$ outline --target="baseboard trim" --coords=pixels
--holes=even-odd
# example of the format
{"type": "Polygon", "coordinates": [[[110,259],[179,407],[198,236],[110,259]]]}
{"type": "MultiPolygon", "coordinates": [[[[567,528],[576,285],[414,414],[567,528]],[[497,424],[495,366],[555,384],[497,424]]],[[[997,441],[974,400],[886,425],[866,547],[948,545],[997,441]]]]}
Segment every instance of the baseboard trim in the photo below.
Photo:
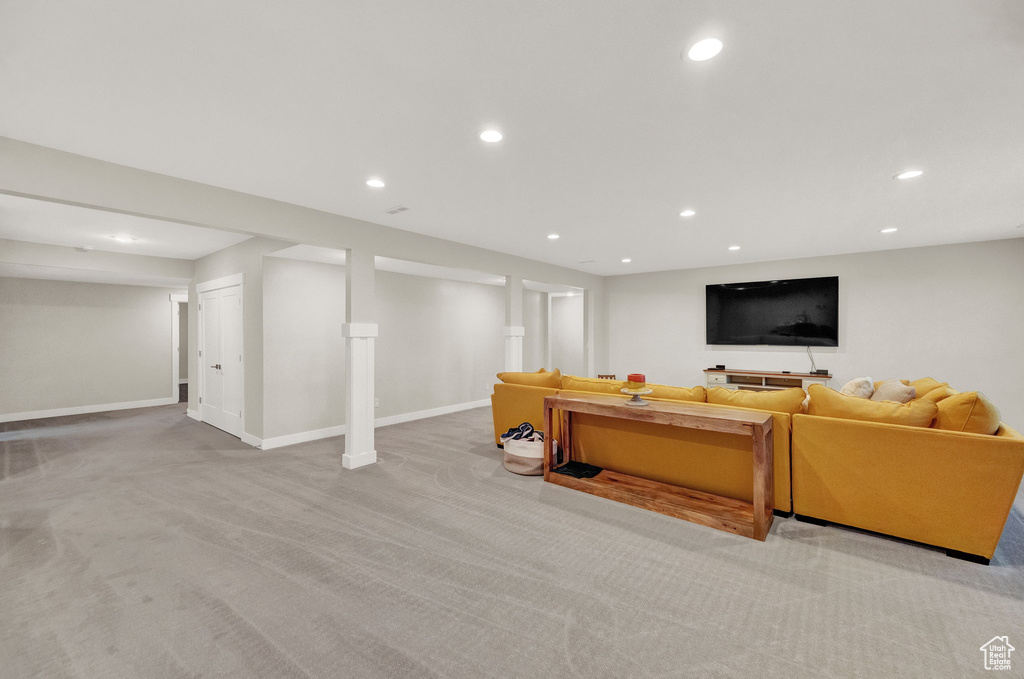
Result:
{"type": "Polygon", "coordinates": [[[186,415],[191,418],[197,421],[202,421],[201,416],[198,410],[188,409],[186,411],[186,415]]]}
{"type": "Polygon", "coordinates": [[[178,400],[177,396],[162,398],[136,401],[72,407],[15,413],[0,414],[0,423],[39,419],[64,416],[96,413],[139,408],[160,406],[176,404],[178,400]]]}
{"type": "MultiPolygon", "coordinates": [[[[330,427],[263,439],[259,439],[246,433],[240,437],[243,442],[263,450],[268,450],[317,440],[346,435],[348,425],[337,425],[330,427]]],[[[375,419],[375,428],[428,418],[490,405],[490,398],[478,401],[459,404],[375,419]]],[[[370,451],[357,455],[349,461],[357,466],[345,468],[356,468],[376,461],[376,451],[370,451]]],[[[200,420],[198,411],[187,410],[187,414],[194,419],[200,420]]]]}
{"type": "Polygon", "coordinates": [[[461,411],[480,407],[491,406],[490,398],[477,401],[458,404],[386,417],[375,419],[375,427],[381,427],[458,412],[461,411]]]}
{"type": "Polygon", "coordinates": [[[353,455],[346,453],[342,454],[342,465],[344,469],[354,469],[376,463],[377,458],[375,450],[371,450],[353,455]]]}
{"type": "Polygon", "coordinates": [[[240,437],[240,441],[256,448],[261,448],[263,444],[263,440],[245,432],[243,432],[240,437]]]}
{"type": "Polygon", "coordinates": [[[263,439],[262,444],[262,449],[267,450],[280,447],[332,437],[341,436],[345,434],[347,430],[347,425],[339,425],[331,427],[282,436],[263,439]]]}

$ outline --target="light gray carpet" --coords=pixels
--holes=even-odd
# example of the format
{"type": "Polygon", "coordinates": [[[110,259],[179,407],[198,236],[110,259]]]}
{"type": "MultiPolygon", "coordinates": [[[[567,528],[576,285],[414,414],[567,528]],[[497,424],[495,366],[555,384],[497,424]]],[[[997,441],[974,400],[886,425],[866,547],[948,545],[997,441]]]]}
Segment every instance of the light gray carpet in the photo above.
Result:
{"type": "MultiPolygon", "coordinates": [[[[531,677],[960,677],[983,674],[980,645],[999,634],[1024,650],[1024,522],[1016,507],[991,567],[951,560],[939,551],[859,532],[778,519],[764,544],[505,472],[491,438],[489,409],[481,409],[377,430],[379,463],[353,472],[340,468],[341,438],[261,452],[185,416],[179,406],[0,425],[0,677],[118,677],[464,677],[469,679],[531,677]]],[[[1022,649],[1013,670],[1024,673],[1022,649]]]]}

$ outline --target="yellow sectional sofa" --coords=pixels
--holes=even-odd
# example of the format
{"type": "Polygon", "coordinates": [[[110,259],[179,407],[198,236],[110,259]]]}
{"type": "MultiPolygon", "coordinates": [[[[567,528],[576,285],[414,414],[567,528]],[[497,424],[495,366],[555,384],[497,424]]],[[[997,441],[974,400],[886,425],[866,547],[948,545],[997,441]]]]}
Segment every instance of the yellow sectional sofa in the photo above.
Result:
{"type": "Polygon", "coordinates": [[[956,392],[938,383],[943,392],[930,390],[904,406],[883,401],[889,412],[877,415],[888,422],[870,421],[856,398],[838,405],[846,410],[818,412],[812,404],[837,400],[838,394],[811,390],[811,412],[793,417],[792,459],[793,473],[793,508],[798,518],[847,525],[944,548],[952,556],[988,564],[995,551],[1024,473],[1024,436],[998,420],[998,412],[981,394],[956,392]]]}
{"type": "MultiPolygon", "coordinates": [[[[577,460],[615,471],[746,501],[752,501],[753,473],[749,438],[737,435],[635,422],[577,414],[574,418],[574,445],[577,460]]],[[[624,400],[630,398],[619,391],[626,383],[615,380],[600,380],[559,374],[557,380],[553,377],[544,378],[535,373],[499,374],[507,381],[495,384],[492,402],[495,442],[500,445],[500,435],[524,422],[529,422],[539,429],[543,428],[543,400],[545,396],[583,392],[621,395],[624,400]]],[[[790,454],[791,413],[773,411],[774,508],[780,513],[791,513],[790,454]]],[[[705,403],[706,392],[703,387],[686,388],[647,384],[654,391],[644,399],[698,404],[702,407],[753,410],[760,409],[705,403]]],[[[728,401],[730,394],[720,395],[715,397],[728,401]]],[[[802,389],[801,393],[794,403],[803,401],[802,389]]],[[[557,430],[551,433],[557,440],[560,435],[557,430]]]]}

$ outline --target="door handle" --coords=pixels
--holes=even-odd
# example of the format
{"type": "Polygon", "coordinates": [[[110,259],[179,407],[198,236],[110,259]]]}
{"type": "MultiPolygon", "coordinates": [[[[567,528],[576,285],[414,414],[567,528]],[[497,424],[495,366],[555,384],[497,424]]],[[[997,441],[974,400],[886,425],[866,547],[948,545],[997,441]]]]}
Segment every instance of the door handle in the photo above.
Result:
{"type": "Polygon", "coordinates": [[[209,367],[219,370],[221,370],[222,369],[221,364],[216,364],[209,367]]]}

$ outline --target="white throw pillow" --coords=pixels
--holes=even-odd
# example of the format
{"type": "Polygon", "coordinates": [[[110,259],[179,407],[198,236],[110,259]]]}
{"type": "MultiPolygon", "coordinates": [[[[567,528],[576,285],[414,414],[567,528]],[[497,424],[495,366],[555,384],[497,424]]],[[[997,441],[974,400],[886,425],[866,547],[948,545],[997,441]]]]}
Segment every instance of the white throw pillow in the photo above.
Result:
{"type": "Polygon", "coordinates": [[[871,400],[876,401],[893,401],[899,403],[907,403],[915,398],[916,392],[915,387],[904,385],[899,379],[889,379],[879,383],[878,388],[874,390],[871,400]]]}
{"type": "Polygon", "coordinates": [[[840,393],[850,396],[867,399],[871,398],[874,392],[874,384],[872,378],[868,377],[861,377],[849,381],[841,388],[840,393]]]}

